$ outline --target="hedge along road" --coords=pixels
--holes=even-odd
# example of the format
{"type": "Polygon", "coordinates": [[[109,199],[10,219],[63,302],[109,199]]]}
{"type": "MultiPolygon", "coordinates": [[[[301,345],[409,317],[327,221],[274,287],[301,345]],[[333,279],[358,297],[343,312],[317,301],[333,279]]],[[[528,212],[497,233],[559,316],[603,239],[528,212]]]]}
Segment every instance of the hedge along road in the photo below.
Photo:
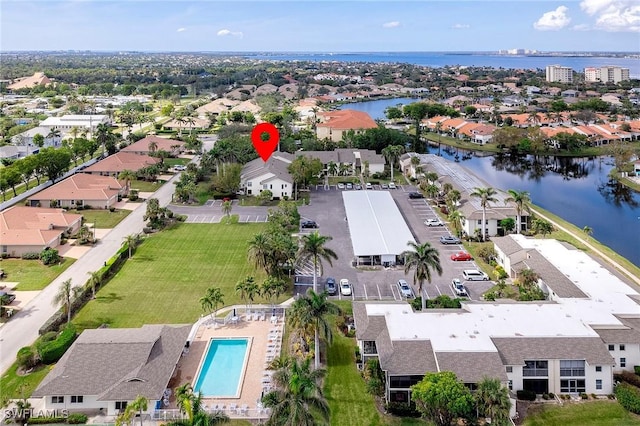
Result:
{"type": "MultiPolygon", "coordinates": [[[[125,237],[129,235],[140,233],[144,226],[143,216],[146,212],[146,203],[143,203],[107,234],[90,250],[52,282],[22,309],[0,328],[0,371],[3,375],[13,363],[20,348],[31,345],[38,337],[39,328],[61,307],[51,305],[63,281],[71,278],[73,286],[81,286],[85,284],[89,277],[88,273],[99,270],[120,248],[125,237]]],[[[170,202],[175,188],[174,181],[179,178],[180,174],[176,174],[151,196],[158,199],[162,207],[167,206],[170,202]]]]}

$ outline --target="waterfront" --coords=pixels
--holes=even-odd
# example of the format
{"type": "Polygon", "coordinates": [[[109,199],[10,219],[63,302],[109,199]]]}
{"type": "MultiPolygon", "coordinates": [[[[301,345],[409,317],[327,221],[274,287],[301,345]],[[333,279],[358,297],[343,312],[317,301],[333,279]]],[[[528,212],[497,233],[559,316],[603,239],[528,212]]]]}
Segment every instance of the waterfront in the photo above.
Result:
{"type": "Polygon", "coordinates": [[[374,120],[382,120],[386,119],[385,112],[386,108],[391,106],[406,105],[419,100],[420,99],[406,98],[395,98],[391,99],[382,99],[371,101],[348,103],[342,105],[337,109],[350,109],[368,113],[374,120]]]}

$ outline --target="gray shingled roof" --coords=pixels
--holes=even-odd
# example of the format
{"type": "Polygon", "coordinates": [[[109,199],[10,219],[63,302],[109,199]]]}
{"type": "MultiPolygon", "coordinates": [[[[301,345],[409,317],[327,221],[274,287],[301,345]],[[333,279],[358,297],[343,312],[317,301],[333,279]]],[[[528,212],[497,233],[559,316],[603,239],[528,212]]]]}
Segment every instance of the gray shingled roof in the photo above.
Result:
{"type": "Polygon", "coordinates": [[[428,372],[437,372],[437,365],[430,340],[397,340],[392,342],[389,337],[388,330],[385,328],[376,340],[376,344],[379,354],[380,367],[391,375],[422,375],[428,372]]]}
{"type": "Polygon", "coordinates": [[[465,383],[476,383],[480,381],[485,377],[496,378],[502,381],[506,381],[507,377],[503,363],[498,352],[437,352],[435,353],[440,371],[451,371],[455,373],[457,377],[465,383]]]}
{"type": "Polygon", "coordinates": [[[591,365],[614,365],[614,361],[599,337],[551,337],[539,338],[514,337],[510,338],[491,338],[498,351],[505,365],[524,365],[525,360],[542,360],[555,359],[576,360],[584,359],[591,365]]]}
{"type": "Polygon", "coordinates": [[[402,304],[406,304],[406,302],[372,301],[366,302],[353,302],[353,308],[354,324],[356,328],[356,339],[364,341],[374,341],[386,328],[386,318],[382,315],[377,315],[367,316],[366,305],[378,303],[383,304],[395,303],[402,304]]]}
{"type": "Polygon", "coordinates": [[[514,269],[521,270],[520,264],[524,265],[537,273],[547,286],[553,290],[560,298],[587,298],[588,296],[572,281],[560,271],[539,252],[535,249],[527,250],[527,258],[513,267],[514,269]]]}
{"type": "Polygon", "coordinates": [[[52,395],[96,395],[98,400],[132,400],[141,394],[151,400],[160,399],[180,357],[192,326],[146,325],[140,328],[85,330],[33,393],[34,398],[52,395]]]}
{"type": "Polygon", "coordinates": [[[509,236],[505,236],[503,237],[492,237],[491,240],[494,244],[497,247],[507,256],[509,256],[520,251],[524,250],[514,239],[509,236]]]}
{"type": "Polygon", "coordinates": [[[640,318],[616,316],[624,325],[624,326],[616,328],[605,328],[608,326],[592,326],[594,329],[605,343],[620,343],[637,344],[640,340],[640,318]]]}

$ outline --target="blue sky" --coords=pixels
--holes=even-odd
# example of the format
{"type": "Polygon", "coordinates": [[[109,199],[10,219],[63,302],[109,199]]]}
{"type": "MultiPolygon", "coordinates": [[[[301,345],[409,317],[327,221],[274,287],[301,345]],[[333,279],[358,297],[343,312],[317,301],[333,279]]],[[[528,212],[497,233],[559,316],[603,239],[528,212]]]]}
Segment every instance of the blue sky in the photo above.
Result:
{"type": "Polygon", "coordinates": [[[42,0],[34,2],[26,0],[2,0],[0,7],[0,50],[133,50],[156,51],[321,51],[325,52],[382,51],[487,51],[518,48],[552,51],[640,51],[640,4],[637,0],[505,1],[345,1],[239,1],[229,2],[213,0],[185,1],[42,0]]]}

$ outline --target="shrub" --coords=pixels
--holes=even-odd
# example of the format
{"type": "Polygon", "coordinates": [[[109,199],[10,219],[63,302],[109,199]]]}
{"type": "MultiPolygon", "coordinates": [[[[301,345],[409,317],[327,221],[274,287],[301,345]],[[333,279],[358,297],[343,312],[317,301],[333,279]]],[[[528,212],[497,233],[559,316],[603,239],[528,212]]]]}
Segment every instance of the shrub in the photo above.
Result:
{"type": "Polygon", "coordinates": [[[22,254],[21,258],[25,260],[36,260],[40,259],[40,253],[34,252],[26,252],[22,254]]]}
{"type": "Polygon", "coordinates": [[[417,418],[421,416],[421,413],[416,409],[415,405],[407,403],[397,402],[391,402],[386,404],[386,408],[387,412],[393,415],[404,417],[413,417],[417,418]]]}
{"type": "Polygon", "coordinates": [[[52,341],[56,339],[58,335],[58,333],[54,331],[49,331],[42,335],[39,340],[42,343],[44,343],[52,341]]]}
{"type": "Polygon", "coordinates": [[[628,383],[632,385],[640,388],[640,376],[637,375],[628,371],[623,371],[622,373],[615,375],[616,379],[628,383]]]}
{"type": "Polygon", "coordinates": [[[580,393],[581,400],[582,399],[584,400],[588,399],[588,395],[585,393],[584,392],[580,393]]]}
{"type": "Polygon", "coordinates": [[[71,345],[75,339],[76,335],[75,327],[71,324],[69,324],[54,341],[43,343],[38,349],[42,362],[48,364],[54,363],[60,359],[71,345]]]}
{"type": "Polygon", "coordinates": [[[129,201],[137,201],[139,198],[139,191],[137,190],[132,189],[129,193],[129,201]]]}
{"type": "Polygon", "coordinates": [[[555,398],[555,394],[550,392],[548,395],[550,398],[551,399],[555,398]]]}
{"type": "Polygon", "coordinates": [[[551,399],[551,398],[548,393],[543,393],[542,398],[545,400],[547,400],[551,399]]]}
{"type": "Polygon", "coordinates": [[[640,366],[634,366],[634,371],[636,375],[640,375],[640,366]]]}
{"type": "Polygon", "coordinates": [[[110,206],[109,209],[110,212],[115,212],[116,208],[114,206],[110,206]]]}
{"type": "Polygon", "coordinates": [[[637,388],[627,383],[621,383],[616,386],[615,391],[615,395],[619,403],[627,410],[636,414],[640,414],[640,389],[637,388]]]}
{"type": "Polygon", "coordinates": [[[32,417],[28,419],[28,424],[54,424],[65,423],[66,419],[62,417],[32,417]]]}
{"type": "Polygon", "coordinates": [[[40,260],[41,259],[44,265],[50,265],[55,264],[60,262],[60,257],[57,249],[46,248],[41,252],[40,256],[40,260]]]}
{"type": "Polygon", "coordinates": [[[517,399],[522,400],[531,401],[535,401],[536,399],[536,393],[532,391],[524,390],[519,390],[515,393],[517,394],[517,399]]]}
{"type": "Polygon", "coordinates": [[[87,423],[88,418],[86,414],[80,413],[73,413],[68,415],[67,422],[69,424],[83,424],[87,423]]]}
{"type": "Polygon", "coordinates": [[[18,365],[26,369],[28,369],[36,365],[37,361],[36,354],[31,346],[27,346],[20,349],[17,354],[17,359],[18,365]]]}

